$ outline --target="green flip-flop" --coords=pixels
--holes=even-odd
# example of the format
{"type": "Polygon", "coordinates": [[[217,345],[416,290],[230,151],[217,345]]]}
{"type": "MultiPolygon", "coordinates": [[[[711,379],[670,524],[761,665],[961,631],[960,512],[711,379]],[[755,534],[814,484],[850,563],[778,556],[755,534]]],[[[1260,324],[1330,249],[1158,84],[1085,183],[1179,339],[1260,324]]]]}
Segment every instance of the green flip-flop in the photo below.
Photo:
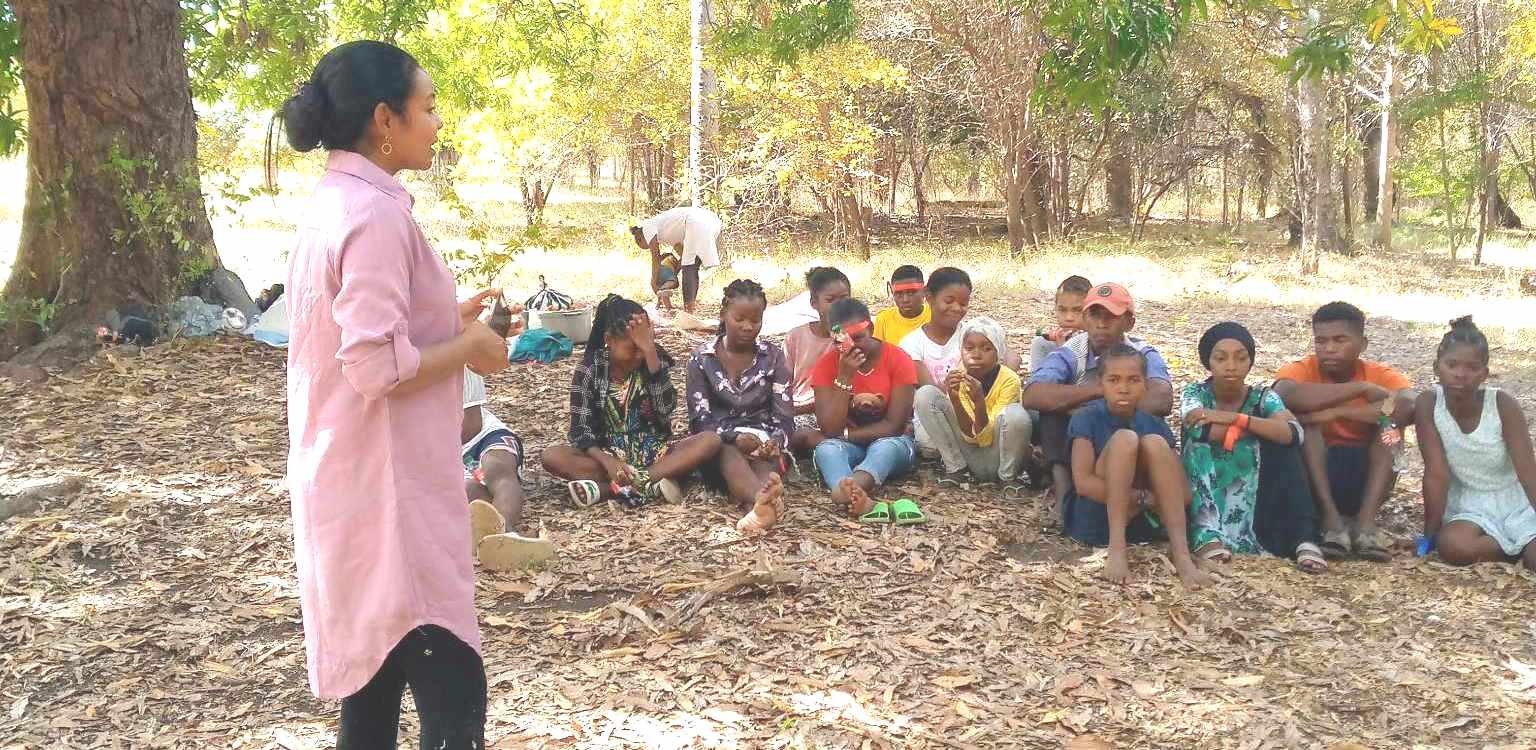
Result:
{"type": "Polygon", "coordinates": [[[929,519],[916,502],[908,498],[902,498],[891,504],[891,509],[894,515],[894,523],[901,526],[922,524],[927,523],[929,519]]]}
{"type": "Polygon", "coordinates": [[[886,502],[882,501],[877,503],[866,513],[858,517],[859,523],[872,524],[884,524],[892,522],[892,505],[886,502]]]}

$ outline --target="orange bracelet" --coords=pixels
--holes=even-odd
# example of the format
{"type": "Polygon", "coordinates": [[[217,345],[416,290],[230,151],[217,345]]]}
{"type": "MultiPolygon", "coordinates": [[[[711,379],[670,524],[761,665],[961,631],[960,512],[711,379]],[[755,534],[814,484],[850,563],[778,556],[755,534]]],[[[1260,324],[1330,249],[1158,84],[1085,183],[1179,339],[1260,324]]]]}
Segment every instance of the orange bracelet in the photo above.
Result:
{"type": "Polygon", "coordinates": [[[1242,430],[1246,432],[1248,429],[1250,421],[1250,416],[1244,413],[1240,413],[1236,416],[1235,425],[1242,430]]]}
{"type": "Polygon", "coordinates": [[[1232,451],[1240,438],[1244,435],[1245,430],[1234,423],[1228,426],[1223,441],[1223,449],[1228,452],[1232,451]]]}

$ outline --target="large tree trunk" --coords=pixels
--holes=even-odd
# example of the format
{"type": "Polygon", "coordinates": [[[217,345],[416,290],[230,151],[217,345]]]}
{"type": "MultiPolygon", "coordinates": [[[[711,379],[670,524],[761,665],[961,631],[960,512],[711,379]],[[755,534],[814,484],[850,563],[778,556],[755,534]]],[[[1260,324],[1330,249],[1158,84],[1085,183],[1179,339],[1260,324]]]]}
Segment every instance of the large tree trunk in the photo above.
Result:
{"type": "MultiPolygon", "coordinates": [[[[57,307],[51,330],[62,332],[93,327],[107,310],[129,303],[158,307],[220,264],[202,197],[196,162],[196,131],[177,0],[10,0],[20,29],[22,77],[26,93],[28,180],[19,247],[10,278],[0,298],[10,303],[39,301],[57,307]]],[[[42,338],[45,332],[33,324],[0,332],[0,359],[42,338]]]]}
{"type": "Polygon", "coordinates": [[[1005,166],[1003,172],[1005,184],[1006,217],[1010,254],[1016,257],[1022,253],[1025,242],[1028,224],[1023,210],[1024,177],[1022,173],[1025,168],[1016,149],[1010,149],[1005,158],[1005,166]]]}
{"type": "Polygon", "coordinates": [[[1341,249],[1333,200],[1332,155],[1327,134],[1327,98],[1324,83],[1311,77],[1304,77],[1298,81],[1296,91],[1298,122],[1301,138],[1303,169],[1298,186],[1300,193],[1298,202],[1302,210],[1302,265],[1305,272],[1317,272],[1321,252],[1337,252],[1341,249]]]}
{"type": "Polygon", "coordinates": [[[1029,222],[1029,234],[1031,243],[1036,245],[1050,234],[1052,225],[1049,196],[1050,186],[1049,162],[1044,153],[1037,147],[1032,146],[1027,149],[1026,170],[1026,185],[1022,196],[1025,201],[1024,214],[1029,222]]]}

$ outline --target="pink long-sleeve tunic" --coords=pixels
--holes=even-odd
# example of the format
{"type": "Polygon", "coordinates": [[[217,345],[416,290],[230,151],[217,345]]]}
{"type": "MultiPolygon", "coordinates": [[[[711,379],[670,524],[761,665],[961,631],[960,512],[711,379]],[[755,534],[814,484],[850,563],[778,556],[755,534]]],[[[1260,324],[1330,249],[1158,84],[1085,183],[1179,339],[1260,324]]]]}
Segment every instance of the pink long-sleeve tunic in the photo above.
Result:
{"type": "Polygon", "coordinates": [[[356,152],[334,151],[300,224],[287,284],[291,339],[288,359],[289,453],[288,478],[310,687],[318,697],[337,698],[352,694],[368,683],[392,648],[414,627],[431,624],[445,628],[478,651],[480,643],[474,608],[474,581],[459,447],[462,385],[460,373],[402,395],[394,389],[417,374],[423,348],[449,340],[461,332],[454,278],[412,219],[412,198],[396,179],[356,152]]]}

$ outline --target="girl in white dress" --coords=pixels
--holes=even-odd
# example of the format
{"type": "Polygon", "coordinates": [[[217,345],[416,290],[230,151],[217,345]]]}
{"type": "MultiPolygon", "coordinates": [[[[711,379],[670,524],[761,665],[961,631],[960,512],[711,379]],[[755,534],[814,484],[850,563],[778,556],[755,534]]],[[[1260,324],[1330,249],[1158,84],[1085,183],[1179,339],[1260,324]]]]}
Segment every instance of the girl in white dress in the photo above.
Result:
{"type": "Polygon", "coordinates": [[[1496,388],[1486,386],[1490,349],[1486,338],[1468,316],[1454,321],[1438,347],[1435,368],[1439,385],[1418,397],[1415,416],[1419,442],[1424,462],[1425,536],[1433,540],[1442,560],[1457,565],[1520,559],[1528,569],[1536,569],[1536,459],[1526,419],[1514,398],[1496,388]]]}

